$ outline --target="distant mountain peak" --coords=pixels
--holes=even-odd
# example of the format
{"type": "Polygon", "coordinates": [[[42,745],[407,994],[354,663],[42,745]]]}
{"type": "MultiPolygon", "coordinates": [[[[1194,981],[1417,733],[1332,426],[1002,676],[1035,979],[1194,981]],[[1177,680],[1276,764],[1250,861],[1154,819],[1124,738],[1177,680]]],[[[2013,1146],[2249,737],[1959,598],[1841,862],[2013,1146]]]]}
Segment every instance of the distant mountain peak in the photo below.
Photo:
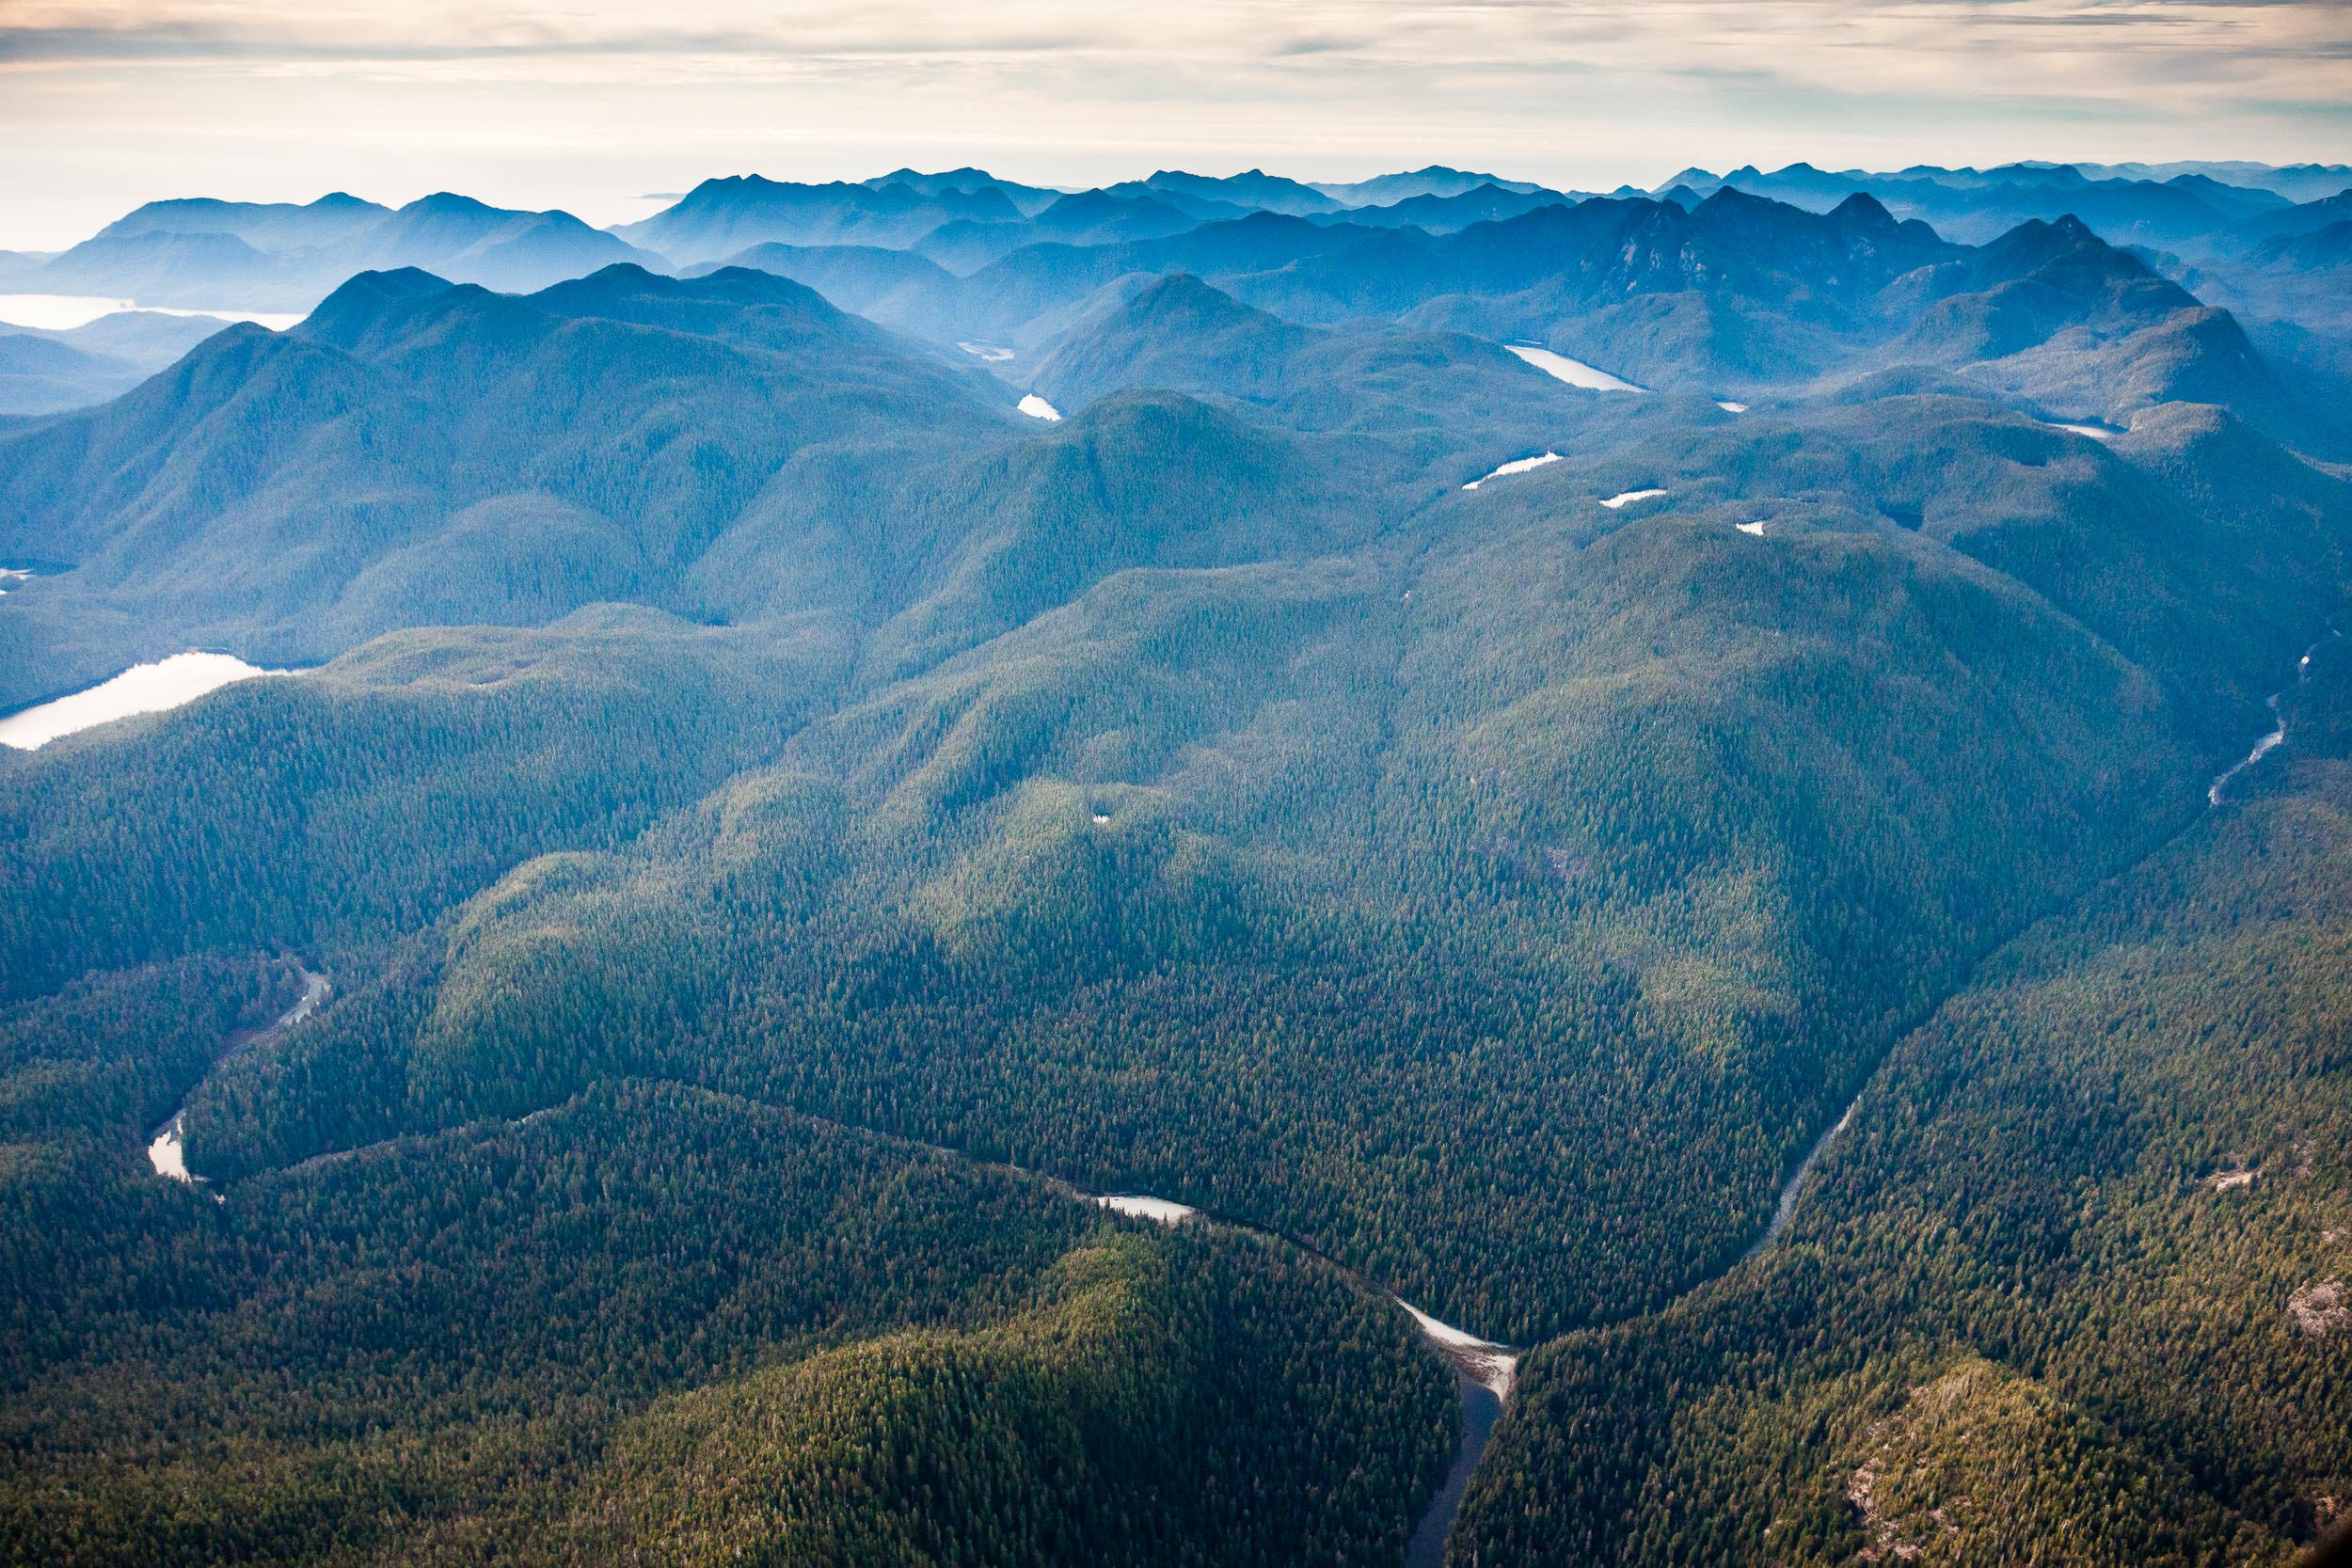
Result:
{"type": "Polygon", "coordinates": [[[1894,216],[1877,198],[1865,191],[1855,191],[1842,200],[1828,215],[1849,226],[1892,229],[1899,227],[1894,216]]]}
{"type": "Polygon", "coordinates": [[[400,209],[401,213],[456,214],[474,215],[496,214],[502,211],[479,200],[457,193],[443,191],[422,197],[400,209]]]}

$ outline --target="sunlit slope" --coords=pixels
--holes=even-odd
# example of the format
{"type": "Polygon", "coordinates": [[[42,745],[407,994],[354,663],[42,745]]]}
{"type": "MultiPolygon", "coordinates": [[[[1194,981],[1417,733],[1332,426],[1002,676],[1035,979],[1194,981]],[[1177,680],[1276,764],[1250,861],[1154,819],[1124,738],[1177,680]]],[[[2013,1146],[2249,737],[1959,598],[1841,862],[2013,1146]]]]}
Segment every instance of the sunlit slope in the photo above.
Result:
{"type": "Polygon", "coordinates": [[[1923,536],[1786,521],[1762,538],[1661,502],[1613,514],[1586,492],[1476,515],[1470,496],[1421,546],[1285,565],[1117,573],[1067,606],[800,729],[772,768],[746,775],[623,853],[526,864],[429,941],[424,996],[329,1027],[300,1075],[233,1065],[199,1097],[190,1145],[199,1167],[230,1171],[300,1157],[310,1095],[356,1118],[339,1139],[531,1110],[612,1072],[671,1074],[1113,1186],[1136,1185],[1278,1226],[1492,1331],[1518,1337],[1648,1304],[1735,1256],[1761,1222],[1778,1174],[1892,1039],[1992,944],[2167,832],[2201,800],[2201,750],[2167,686],[2034,594],[1923,536]]]}

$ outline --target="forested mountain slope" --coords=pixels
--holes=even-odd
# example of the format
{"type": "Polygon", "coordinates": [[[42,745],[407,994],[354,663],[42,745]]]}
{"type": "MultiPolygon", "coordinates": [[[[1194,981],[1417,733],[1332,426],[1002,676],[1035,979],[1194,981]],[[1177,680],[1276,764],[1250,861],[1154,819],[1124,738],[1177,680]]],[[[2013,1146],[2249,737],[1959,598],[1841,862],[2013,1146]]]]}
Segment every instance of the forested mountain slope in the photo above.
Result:
{"type": "Polygon", "coordinates": [[[1240,406],[1296,430],[1373,436],[1444,481],[1465,482],[1529,453],[1553,450],[1598,450],[1720,411],[1705,400],[1600,398],[1543,372],[1492,341],[1461,333],[1403,330],[1373,324],[1339,330],[1298,326],[1242,304],[1186,273],[1143,283],[1130,298],[1106,289],[1107,300],[1045,344],[1034,368],[1020,374],[1064,412],[1077,412],[1119,391],[1137,388],[1172,389],[1225,406],[1240,406]]]}
{"type": "Polygon", "coordinates": [[[2182,840],[2014,944],[1900,1046],[1865,1090],[1788,1237],[1757,1260],[1656,1317],[1562,1340],[1524,1364],[1524,1404],[1474,1487],[1454,1561],[2280,1561],[2290,1544],[2340,1518],[2352,1485],[2343,1436],[2352,1420],[2352,1216],[2344,1012],[2352,967],[2343,938],[2352,880],[2343,645],[2330,639],[2290,702],[2287,747],[2182,840]]]}
{"type": "MultiPolygon", "coordinates": [[[[128,1168],[63,1169],[70,1144],[26,1145],[9,1171],[8,1475],[0,1483],[0,1535],[12,1560],[40,1561],[729,1562],[753,1544],[771,1561],[943,1563],[1295,1561],[1305,1543],[1341,1560],[1371,1560],[1402,1545],[1397,1499],[1421,1491],[1446,1450],[1449,1383],[1395,1310],[1252,1242],[1136,1235],[1045,1185],[718,1096],[620,1083],[516,1125],[470,1127],[239,1183],[224,1203],[128,1168]],[[116,1267],[94,1278],[81,1261],[103,1250],[116,1267]]],[[[14,1058],[52,1007],[0,1022],[14,1058]]]]}
{"type": "MultiPolygon", "coordinates": [[[[278,1164],[351,1140],[531,1110],[611,1071],[671,1073],[1116,1187],[1139,1183],[1273,1225],[1515,1337],[1647,1303],[1735,1252],[1760,1220],[1774,1173],[1891,1037],[1974,954],[2168,831],[2197,800],[2199,768],[2246,720],[2276,653],[2258,627],[2318,613],[2300,594],[2344,537],[2341,483],[2279,456],[2315,532],[2289,570],[2210,507],[2136,515],[2148,546],[2100,578],[2039,568],[2033,535],[2111,533],[2195,448],[2158,444],[2137,460],[1966,404],[1892,404],[1952,455],[1916,467],[1915,518],[1867,510],[1895,488],[1857,450],[1851,408],[1811,425],[1756,420],[1553,467],[1370,532],[1309,450],[1180,400],[1131,400],[993,456],[978,511],[877,537],[952,542],[907,578],[939,586],[814,656],[848,684],[813,687],[768,762],[613,859],[527,864],[460,924],[384,972],[382,1009],[353,1000],[295,1078],[244,1059],[205,1089],[188,1133],[198,1169],[278,1164]],[[1490,1131],[1449,1135],[1442,1165],[1415,1151],[1471,1105],[1524,1104],[1490,1131]],[[1221,488],[1152,480],[1151,464],[1207,450],[1221,488]],[[1221,1045],[1243,1023],[1289,1041],[1270,1063],[1221,1045]],[[2182,654],[2202,639],[2246,651],[2242,674],[2182,654]],[[1668,499],[1612,511],[1597,499],[1662,480],[1668,499]],[[1976,758],[1964,787],[1917,759],[1976,758]],[[1148,1039],[1148,1073],[1100,1072],[1148,1039]],[[319,1132],[312,1101],[326,1082],[340,1130],[319,1132]],[[1121,475],[1142,509],[1087,487],[1121,475]],[[1936,536],[2026,573],[2006,579],[1936,536]]],[[[288,865],[274,824],[310,812],[309,789],[247,819],[177,921],[128,949],[119,934],[145,876],[78,877],[96,798],[124,843],[174,842],[183,784],[118,775],[96,742],[12,768],[25,883],[81,890],[17,930],[16,973],[147,960],[220,942],[349,949],[381,927],[304,911],[381,908],[388,895],[311,892],[347,852],[288,865]],[[91,790],[55,787],[82,754],[91,790]]],[[[234,756],[356,744],[287,726],[345,680],[331,670],[313,689],[238,691],[206,709],[264,726],[234,756]]],[[[858,539],[797,545],[870,562],[858,539]]]]}
{"type": "Polygon", "coordinates": [[[781,278],[741,271],[682,283],[625,267],[524,299],[407,272],[358,277],[292,333],[231,327],[123,400],[0,437],[11,486],[0,553],[56,565],[10,608],[6,697],[19,701],[81,682],[103,659],[230,639],[271,662],[313,662],[375,633],[419,623],[541,622],[590,602],[623,599],[695,611],[682,576],[715,538],[778,486],[778,468],[829,452],[884,467],[1005,440],[1023,422],[984,377],[939,362],[781,278]]]}

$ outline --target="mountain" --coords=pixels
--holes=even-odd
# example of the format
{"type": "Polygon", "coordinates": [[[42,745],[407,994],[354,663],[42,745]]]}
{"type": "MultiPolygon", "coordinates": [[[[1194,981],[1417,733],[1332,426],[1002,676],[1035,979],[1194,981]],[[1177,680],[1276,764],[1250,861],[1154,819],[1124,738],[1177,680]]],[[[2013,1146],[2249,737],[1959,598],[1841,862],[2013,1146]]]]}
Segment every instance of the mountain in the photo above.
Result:
{"type": "Polygon", "coordinates": [[[1536,340],[1645,384],[1740,385],[1820,366],[1836,355],[1829,340],[1854,325],[1880,288],[1950,250],[1923,226],[1900,226],[1865,197],[1823,217],[1724,189],[1689,212],[1672,203],[1598,198],[1435,237],[1408,232],[1371,237],[1231,286],[1246,301],[1304,322],[1331,322],[1369,314],[1509,340],[1536,340]]]}
{"type": "Polygon", "coordinates": [[[2299,271],[2311,271],[2352,265],[2352,215],[2344,219],[2296,234],[2280,234],[2265,242],[2254,251],[2252,259],[2256,263],[2299,271]]]}
{"type": "Polygon", "coordinates": [[[1658,187],[1660,194],[1683,184],[1703,198],[1724,186],[1823,213],[1856,192],[1869,195],[1900,218],[1925,221],[1949,239],[1983,243],[2024,222],[2076,215],[2115,244],[2212,245],[2223,239],[2234,225],[2287,203],[2266,188],[2228,183],[2193,169],[2178,169],[2162,179],[2106,174],[2095,179],[2078,166],[2023,163],[1981,170],[1921,166],[1883,173],[1851,169],[1832,173],[1800,162],[1769,173],[1749,165],[1720,177],[1693,168],[1658,187]]]}
{"type": "Polygon", "coordinates": [[[2147,325],[2183,309],[2197,309],[2196,299],[2128,252],[2107,245],[2078,219],[2068,217],[2051,225],[2032,220],[1973,253],[1919,276],[1911,285],[1933,300],[1911,332],[1908,345],[1944,361],[1994,358],[2027,348],[2070,326],[2112,330],[2147,325]]]}
{"type": "MultiPolygon", "coordinates": [[[[1347,245],[1364,232],[1343,223],[1327,224],[1269,212],[1226,222],[1206,223],[1158,238],[1096,245],[1046,243],[1025,245],[963,277],[935,280],[914,292],[895,293],[875,319],[893,328],[945,343],[976,341],[1032,348],[1080,314],[1097,291],[1127,277],[1184,271],[1213,279],[1279,268],[1298,259],[1347,245]]],[[[804,258],[791,262],[796,268],[819,264],[804,258]]]]}
{"type": "Polygon", "coordinates": [[[623,266],[522,299],[412,272],[360,275],[288,334],[233,326],[123,400],[6,437],[13,495],[0,553],[73,565],[29,594],[16,618],[10,695],[21,700],[77,680],[115,637],[160,650],[230,638],[268,657],[306,663],[397,625],[548,620],[587,602],[623,597],[679,609],[683,573],[796,451],[841,446],[936,451],[1003,438],[1023,422],[981,377],[937,362],[793,283],[742,269],[682,282],[623,266]]]}
{"type": "Polygon", "coordinates": [[[2264,213],[2243,223],[2240,232],[2248,241],[2259,241],[2307,234],[2352,218],[2352,187],[2335,194],[2289,208],[2264,213]]]}
{"type": "Polygon", "coordinates": [[[932,198],[957,194],[969,197],[992,191],[1005,197],[1024,216],[1034,216],[1061,198],[1066,192],[1003,180],[978,168],[969,166],[926,174],[905,166],[863,182],[877,190],[895,185],[932,198]]]}
{"type": "Polygon", "coordinates": [[[1488,183],[1450,195],[1428,194],[1403,198],[1390,205],[1357,207],[1340,214],[1347,223],[1364,227],[1415,227],[1433,233],[1452,232],[1474,224],[1516,216],[1541,207],[1570,204],[1567,197],[1540,189],[1518,190],[1488,183]]]}
{"type": "Polygon", "coordinates": [[[306,309],[356,272],[425,266],[454,279],[505,290],[529,290],[620,261],[660,261],[561,212],[529,213],[493,208],[461,196],[441,192],[390,212],[349,198],[326,198],[307,207],[262,207],[204,200],[150,204],[44,263],[24,281],[51,292],[122,295],[151,306],[287,311],[306,309]]]}
{"type": "Polygon", "coordinates": [[[1389,174],[1349,183],[1312,182],[1312,188],[1334,200],[1350,207],[1384,207],[1421,197],[1446,198],[1461,196],[1489,185],[1518,194],[1534,194],[1541,188],[1530,182],[1510,181],[1495,175],[1469,172],[1433,164],[1419,170],[1389,174]]]}
{"type": "Polygon", "coordinates": [[[2309,202],[2352,187],[2352,166],[2305,164],[2275,168],[2263,172],[2255,182],[2296,203],[2309,202]]]}
{"type": "Polygon", "coordinates": [[[2074,215],[2029,220],[1981,246],[1958,246],[1860,195],[1821,214],[1724,186],[1692,207],[1639,198],[1556,205],[1539,197],[1509,197],[1531,210],[1447,232],[1368,226],[1361,212],[1316,221],[1263,213],[1143,242],[1024,246],[960,278],[872,254],[773,256],[771,264],[812,282],[831,277],[840,298],[899,331],[997,353],[1035,353],[1090,313],[1130,297],[1146,278],[1186,272],[1259,310],[1301,326],[1368,321],[1543,345],[1642,386],[1722,398],[1917,363],[1965,372],[1982,386],[2052,417],[2125,424],[2137,409],[2177,399],[2217,401],[2305,448],[2333,455],[2344,441],[2313,386],[2289,388],[2237,325],[2074,215]]]}
{"type": "Polygon", "coordinates": [[[917,242],[912,249],[960,273],[968,273],[1026,245],[1045,243],[1094,245],[1163,237],[1196,228],[1200,220],[1152,196],[1120,197],[1096,190],[1065,196],[1023,221],[957,221],[944,224],[917,242]]]}
{"type": "Polygon", "coordinates": [[[46,413],[88,405],[120,395],[229,325],[214,317],[131,311],[111,313],[72,329],[0,328],[0,413],[22,414],[46,413]]]}
{"type": "Polygon", "coordinates": [[[1530,1360],[1523,1411],[1474,1486],[1456,1547],[1489,1561],[1583,1561],[1561,1544],[1592,1536],[1625,1544],[1619,1561],[1678,1560],[1665,1542],[1702,1529],[1724,1560],[1839,1560],[1870,1553],[2002,1561],[2063,1547],[2071,1562],[2155,1561],[2189,1540],[2232,1540],[2249,1560],[2282,1560],[2333,1519],[2346,1462],[2333,1436],[2351,1418],[2340,1155],[2348,1106],[2326,1036],[2348,978],[2342,951],[2311,936],[2341,922],[2352,886],[2352,844],[2346,843],[2342,651],[2331,642],[2291,693],[2290,738],[2267,785],[2210,815],[2160,853],[2023,937],[1902,1042],[1855,1103],[1786,1239],[1709,1291],[1653,1318],[1577,1336],[1530,1360]]]}
{"type": "Polygon", "coordinates": [[[2185,191],[2227,216],[2242,218],[2285,208],[2294,204],[2286,198],[2269,189],[2228,183],[2201,172],[2187,172],[2175,175],[2163,182],[2168,187],[2185,191]]]}
{"type": "Polygon", "coordinates": [[[262,251],[284,251],[325,248],[347,242],[377,225],[391,210],[337,191],[307,204],[230,202],[211,198],[181,198],[146,203],[99,231],[98,239],[129,239],[151,234],[228,234],[262,251]]]}
{"type": "Polygon", "coordinates": [[[100,237],[86,241],[18,276],[14,281],[25,291],[119,296],[147,305],[193,309],[271,309],[310,294],[322,275],[281,255],[260,250],[232,233],[152,230],[135,234],[100,237]]]}
{"type": "Polygon", "coordinates": [[[1165,169],[1149,176],[1142,183],[1151,189],[1181,198],[1227,203],[1246,211],[1261,211],[1297,216],[1330,212],[1346,205],[1314,187],[1253,168],[1232,176],[1216,177],[1165,169]]]}
{"type": "Polygon", "coordinates": [[[1768,176],[1751,165],[1735,169],[1714,185],[1693,184],[1692,188],[1704,198],[1725,186],[1814,210],[1828,211],[1857,192],[1868,189],[1867,179],[1851,171],[1833,174],[1800,161],[1768,176]]]}
{"type": "Polygon", "coordinates": [[[72,328],[56,330],[24,328],[9,329],[55,340],[88,353],[113,356],[150,373],[172,363],[199,342],[226,328],[229,324],[215,317],[134,310],[109,313],[72,328]]]}
{"type": "Polygon", "coordinates": [[[1617,439],[1646,423],[1573,388],[1489,341],[1458,334],[1373,329],[1334,330],[1300,327],[1249,308],[1189,275],[1175,273],[1105,303],[1045,345],[1026,379],[1063,411],[1078,410],[1120,391],[1151,388],[1245,405],[1295,429],[1374,434],[1439,468],[1446,482],[1466,483],[1517,457],[1591,436],[1604,422],[1617,439]]]}
{"type": "Polygon", "coordinates": [[[688,277],[724,268],[739,267],[764,271],[814,288],[839,309],[887,324],[923,310],[930,297],[955,288],[954,275],[915,251],[866,246],[792,246],[770,244],[751,247],[721,261],[685,269],[688,277]]]}
{"type": "Polygon", "coordinates": [[[355,260],[364,256],[367,271],[416,267],[501,292],[526,292],[617,263],[659,264],[659,261],[563,212],[521,213],[493,208],[464,197],[444,193],[419,199],[398,210],[351,243],[355,260]]]}
{"type": "Polygon", "coordinates": [[[1175,274],[1145,286],[1134,298],[1106,307],[1077,325],[1040,358],[1033,383],[1058,407],[1078,408],[1118,389],[1143,387],[1221,393],[1254,401],[1269,401],[1293,388],[1295,361],[1313,340],[1310,331],[1242,305],[1188,274],[1175,274]]]}
{"type": "Polygon", "coordinates": [[[1156,185],[1141,180],[1126,180],[1101,188],[1103,195],[1129,200],[1149,200],[1172,208],[1200,223],[1230,221],[1242,218],[1260,209],[1248,202],[1201,195],[1181,185],[1156,185]]]}
{"type": "Polygon", "coordinates": [[[2275,195],[2287,203],[2306,201],[2352,185],[2352,167],[2312,164],[2280,166],[2247,161],[2208,161],[2189,160],[2165,163],[2078,164],[2074,166],[2088,178],[2169,181],[2185,178],[2225,185],[2235,191],[2275,195]]]}
{"type": "Polygon", "coordinates": [[[2207,307],[2130,253],[2107,245],[2077,219],[2027,224],[1971,256],[1917,280],[1929,294],[1941,293],[1891,353],[1955,367],[2058,418],[2127,425],[2138,410],[2169,401],[2217,404],[2309,450],[2332,452],[2340,440],[2328,417],[2312,413],[2311,393],[2288,387],[2229,312],[2207,307]]]}
{"type": "Polygon", "coordinates": [[[815,185],[775,182],[751,175],[703,181],[674,205],[645,220],[615,228],[617,237],[659,253],[682,265],[720,260],[755,245],[774,243],[793,245],[856,245],[905,248],[944,224],[958,221],[1016,221],[1024,215],[1007,193],[991,182],[969,191],[954,184],[925,190],[898,181],[876,186],[840,182],[815,185]]]}
{"type": "Polygon", "coordinates": [[[120,394],[143,380],[146,372],[125,360],[82,350],[48,337],[0,330],[0,414],[39,414],[97,403],[120,394]]]}

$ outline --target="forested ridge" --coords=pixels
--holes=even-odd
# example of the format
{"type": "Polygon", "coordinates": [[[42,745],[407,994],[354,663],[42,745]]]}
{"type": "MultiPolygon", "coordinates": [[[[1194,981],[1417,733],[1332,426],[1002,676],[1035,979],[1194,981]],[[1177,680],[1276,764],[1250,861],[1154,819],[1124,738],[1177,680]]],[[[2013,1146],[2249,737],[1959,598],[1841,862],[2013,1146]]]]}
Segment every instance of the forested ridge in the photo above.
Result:
{"type": "Polygon", "coordinates": [[[1522,1409],[1478,1476],[1452,1561],[1916,1561],[2271,1562],[2344,1516],[2352,1411],[2352,1173],[2346,1164],[2344,900],[2352,879],[2342,722],[2347,687],[2341,648],[2326,644],[2324,673],[2297,689],[2290,751],[2258,788],[2011,946],[1897,1050],[1865,1092],[1786,1238],[1756,1260],[1657,1316],[1564,1338],[1522,1362],[1522,1409]]]}
{"type": "Polygon", "coordinates": [[[528,1121],[405,1140],[236,1184],[228,1203],[117,1171],[112,1184],[17,1172],[13,1255],[7,1450],[24,1460],[0,1502],[0,1528],[16,1561],[318,1561],[379,1552],[401,1560],[720,1561],[753,1544],[782,1561],[1192,1561],[1213,1546],[1216,1560],[1369,1560],[1402,1543],[1398,1500],[1429,1486],[1450,1449],[1451,1375],[1415,1343],[1407,1320],[1324,1270],[1240,1238],[1144,1235],[1035,1181],[689,1090],[618,1082],[528,1121]],[[108,1278],[74,1279],[96,1253],[114,1260],[108,1278]]]}
{"type": "Polygon", "coordinates": [[[0,760],[0,1557],[24,1562],[1394,1562],[1460,1433],[1452,1375],[1383,1291],[1526,1353],[1513,1406],[1468,1496],[1451,1561],[2279,1560],[2342,1500],[2341,1144],[2335,866],[2344,719],[2325,632],[2352,592],[2352,484],[2261,397],[2145,396],[2115,428],[2053,425],[2058,382],[2147,389],[2144,335],[2202,307],[2077,224],[1958,248],[1863,205],[1806,215],[1735,194],[1708,204],[1537,210],[1498,234],[1307,237],[1288,219],[980,267],[1065,312],[1040,368],[1068,417],[1026,421],[989,372],[741,266],[682,280],[620,266],[518,299],[406,272],[358,277],[293,333],[228,332],[115,405],[0,435],[6,549],[63,563],[0,599],[5,702],[197,637],[310,667],[0,760]],[[1549,309],[1665,356],[1703,321],[1717,368],[1799,351],[1850,377],[1783,384],[1772,404],[1571,388],[1483,335],[1549,309]],[[1040,269],[1198,260],[1246,248],[1254,282],[1109,275],[1075,294],[1040,269]],[[1786,1174],[1860,1093],[1786,1234],[1747,1262],[1786,1174]],[[1121,1222],[1072,1189],[1187,1202],[1250,1229],[1121,1222]],[[2207,806],[2290,681],[2291,742],[2207,806]],[[176,1115],[194,1184],[165,1180],[142,1148],[176,1115]],[[328,1006],[276,1030],[306,971],[332,977],[328,1006]]]}

